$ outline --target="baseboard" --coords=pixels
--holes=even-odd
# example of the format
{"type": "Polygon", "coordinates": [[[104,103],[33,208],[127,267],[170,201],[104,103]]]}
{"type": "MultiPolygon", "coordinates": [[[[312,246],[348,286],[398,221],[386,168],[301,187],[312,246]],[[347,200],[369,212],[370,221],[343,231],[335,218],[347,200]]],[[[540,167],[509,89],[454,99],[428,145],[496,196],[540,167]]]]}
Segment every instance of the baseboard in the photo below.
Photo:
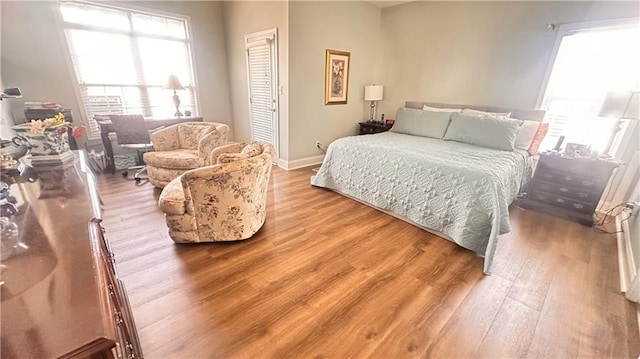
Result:
{"type": "Polygon", "coordinates": [[[618,259],[621,291],[626,293],[632,280],[636,274],[636,267],[631,244],[630,231],[628,221],[624,220],[628,215],[628,210],[625,210],[616,217],[616,230],[618,253],[618,259]]]}
{"type": "Polygon", "coordinates": [[[308,157],[296,160],[288,161],[280,159],[277,162],[278,166],[286,170],[292,170],[296,169],[310,166],[319,164],[323,163],[324,155],[320,155],[316,156],[308,157]]]}
{"type": "MultiPolygon", "coordinates": [[[[636,316],[639,332],[640,334],[640,306],[639,304],[634,302],[633,304],[636,310],[636,316]]],[[[640,359],[640,356],[639,357],[640,359]]]]}
{"type": "MultiPolygon", "coordinates": [[[[628,209],[626,209],[616,217],[616,230],[618,253],[618,258],[620,281],[620,291],[626,294],[630,286],[632,280],[636,275],[636,268],[631,245],[631,237],[628,222],[625,218],[629,215],[628,209]]],[[[633,302],[632,303],[636,311],[636,318],[639,331],[640,333],[640,307],[639,303],[633,302]]]]}

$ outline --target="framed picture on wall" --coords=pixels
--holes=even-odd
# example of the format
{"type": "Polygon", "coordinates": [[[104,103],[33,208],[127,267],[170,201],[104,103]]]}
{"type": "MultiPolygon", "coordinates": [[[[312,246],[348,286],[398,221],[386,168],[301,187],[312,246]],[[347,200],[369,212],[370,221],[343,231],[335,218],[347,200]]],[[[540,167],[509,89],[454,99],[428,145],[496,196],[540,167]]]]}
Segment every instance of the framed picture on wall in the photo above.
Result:
{"type": "Polygon", "coordinates": [[[348,52],[326,49],[325,70],[325,105],[340,104],[347,104],[350,58],[350,53],[348,52]]]}

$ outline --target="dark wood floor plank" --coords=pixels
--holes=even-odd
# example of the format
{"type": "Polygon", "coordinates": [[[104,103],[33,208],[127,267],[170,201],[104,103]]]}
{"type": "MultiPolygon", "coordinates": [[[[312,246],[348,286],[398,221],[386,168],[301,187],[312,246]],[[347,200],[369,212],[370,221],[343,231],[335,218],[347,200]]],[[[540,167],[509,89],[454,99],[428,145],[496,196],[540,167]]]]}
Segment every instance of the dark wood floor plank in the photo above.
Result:
{"type": "Polygon", "coordinates": [[[361,357],[384,358],[436,357],[638,357],[640,345],[634,307],[618,292],[615,238],[580,225],[535,212],[510,208],[512,232],[500,236],[492,277],[482,275],[483,260],[474,253],[402,221],[333,192],[309,186],[310,169],[286,171],[274,167],[267,197],[267,222],[251,240],[227,243],[175,244],[169,238],[162,213],[156,208],[160,191],[147,184],[138,185],[117,175],[97,176],[104,205],[103,223],[117,260],[118,270],[126,285],[144,352],[147,358],[188,357],[219,357],[238,358],[261,357],[361,357]]]}

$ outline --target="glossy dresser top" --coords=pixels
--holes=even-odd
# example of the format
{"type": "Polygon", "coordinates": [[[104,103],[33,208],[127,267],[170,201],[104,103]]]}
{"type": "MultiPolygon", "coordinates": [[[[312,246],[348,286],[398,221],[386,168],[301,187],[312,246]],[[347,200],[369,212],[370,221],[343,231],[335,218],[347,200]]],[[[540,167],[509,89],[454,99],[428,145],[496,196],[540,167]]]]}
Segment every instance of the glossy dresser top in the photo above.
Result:
{"type": "Polygon", "coordinates": [[[14,209],[3,201],[2,275],[1,296],[1,358],[23,358],[30,357],[45,358],[62,356],[83,347],[109,344],[114,336],[114,328],[106,308],[107,304],[100,292],[100,282],[95,275],[92,245],[89,233],[89,224],[100,217],[96,193],[92,176],[79,158],[85,154],[78,152],[75,159],[63,165],[48,167],[36,167],[40,177],[35,182],[21,181],[3,174],[3,181],[9,184],[9,202],[14,202],[14,209]],[[15,208],[18,213],[10,214],[15,208]]]}
{"type": "Polygon", "coordinates": [[[608,177],[613,169],[619,166],[617,162],[588,157],[580,157],[576,158],[572,157],[566,157],[561,155],[545,154],[541,154],[539,163],[543,169],[561,172],[574,173],[584,175],[590,177],[599,177],[604,176],[608,177]]]}

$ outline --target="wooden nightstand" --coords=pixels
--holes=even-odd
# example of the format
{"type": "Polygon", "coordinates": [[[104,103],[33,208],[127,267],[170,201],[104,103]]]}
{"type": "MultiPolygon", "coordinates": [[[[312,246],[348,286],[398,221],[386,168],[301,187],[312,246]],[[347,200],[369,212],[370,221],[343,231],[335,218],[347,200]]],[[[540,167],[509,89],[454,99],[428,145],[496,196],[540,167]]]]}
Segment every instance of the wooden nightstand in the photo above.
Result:
{"type": "Polygon", "coordinates": [[[532,180],[526,185],[525,196],[518,204],[522,207],[542,211],[589,226],[593,225],[593,214],[612,173],[618,167],[617,163],[602,160],[587,158],[572,158],[549,154],[541,154],[532,180]]]}
{"type": "Polygon", "coordinates": [[[360,135],[365,134],[370,134],[384,132],[390,130],[392,127],[392,125],[383,124],[375,123],[361,122],[359,123],[360,127],[360,131],[359,133],[360,135]]]}

